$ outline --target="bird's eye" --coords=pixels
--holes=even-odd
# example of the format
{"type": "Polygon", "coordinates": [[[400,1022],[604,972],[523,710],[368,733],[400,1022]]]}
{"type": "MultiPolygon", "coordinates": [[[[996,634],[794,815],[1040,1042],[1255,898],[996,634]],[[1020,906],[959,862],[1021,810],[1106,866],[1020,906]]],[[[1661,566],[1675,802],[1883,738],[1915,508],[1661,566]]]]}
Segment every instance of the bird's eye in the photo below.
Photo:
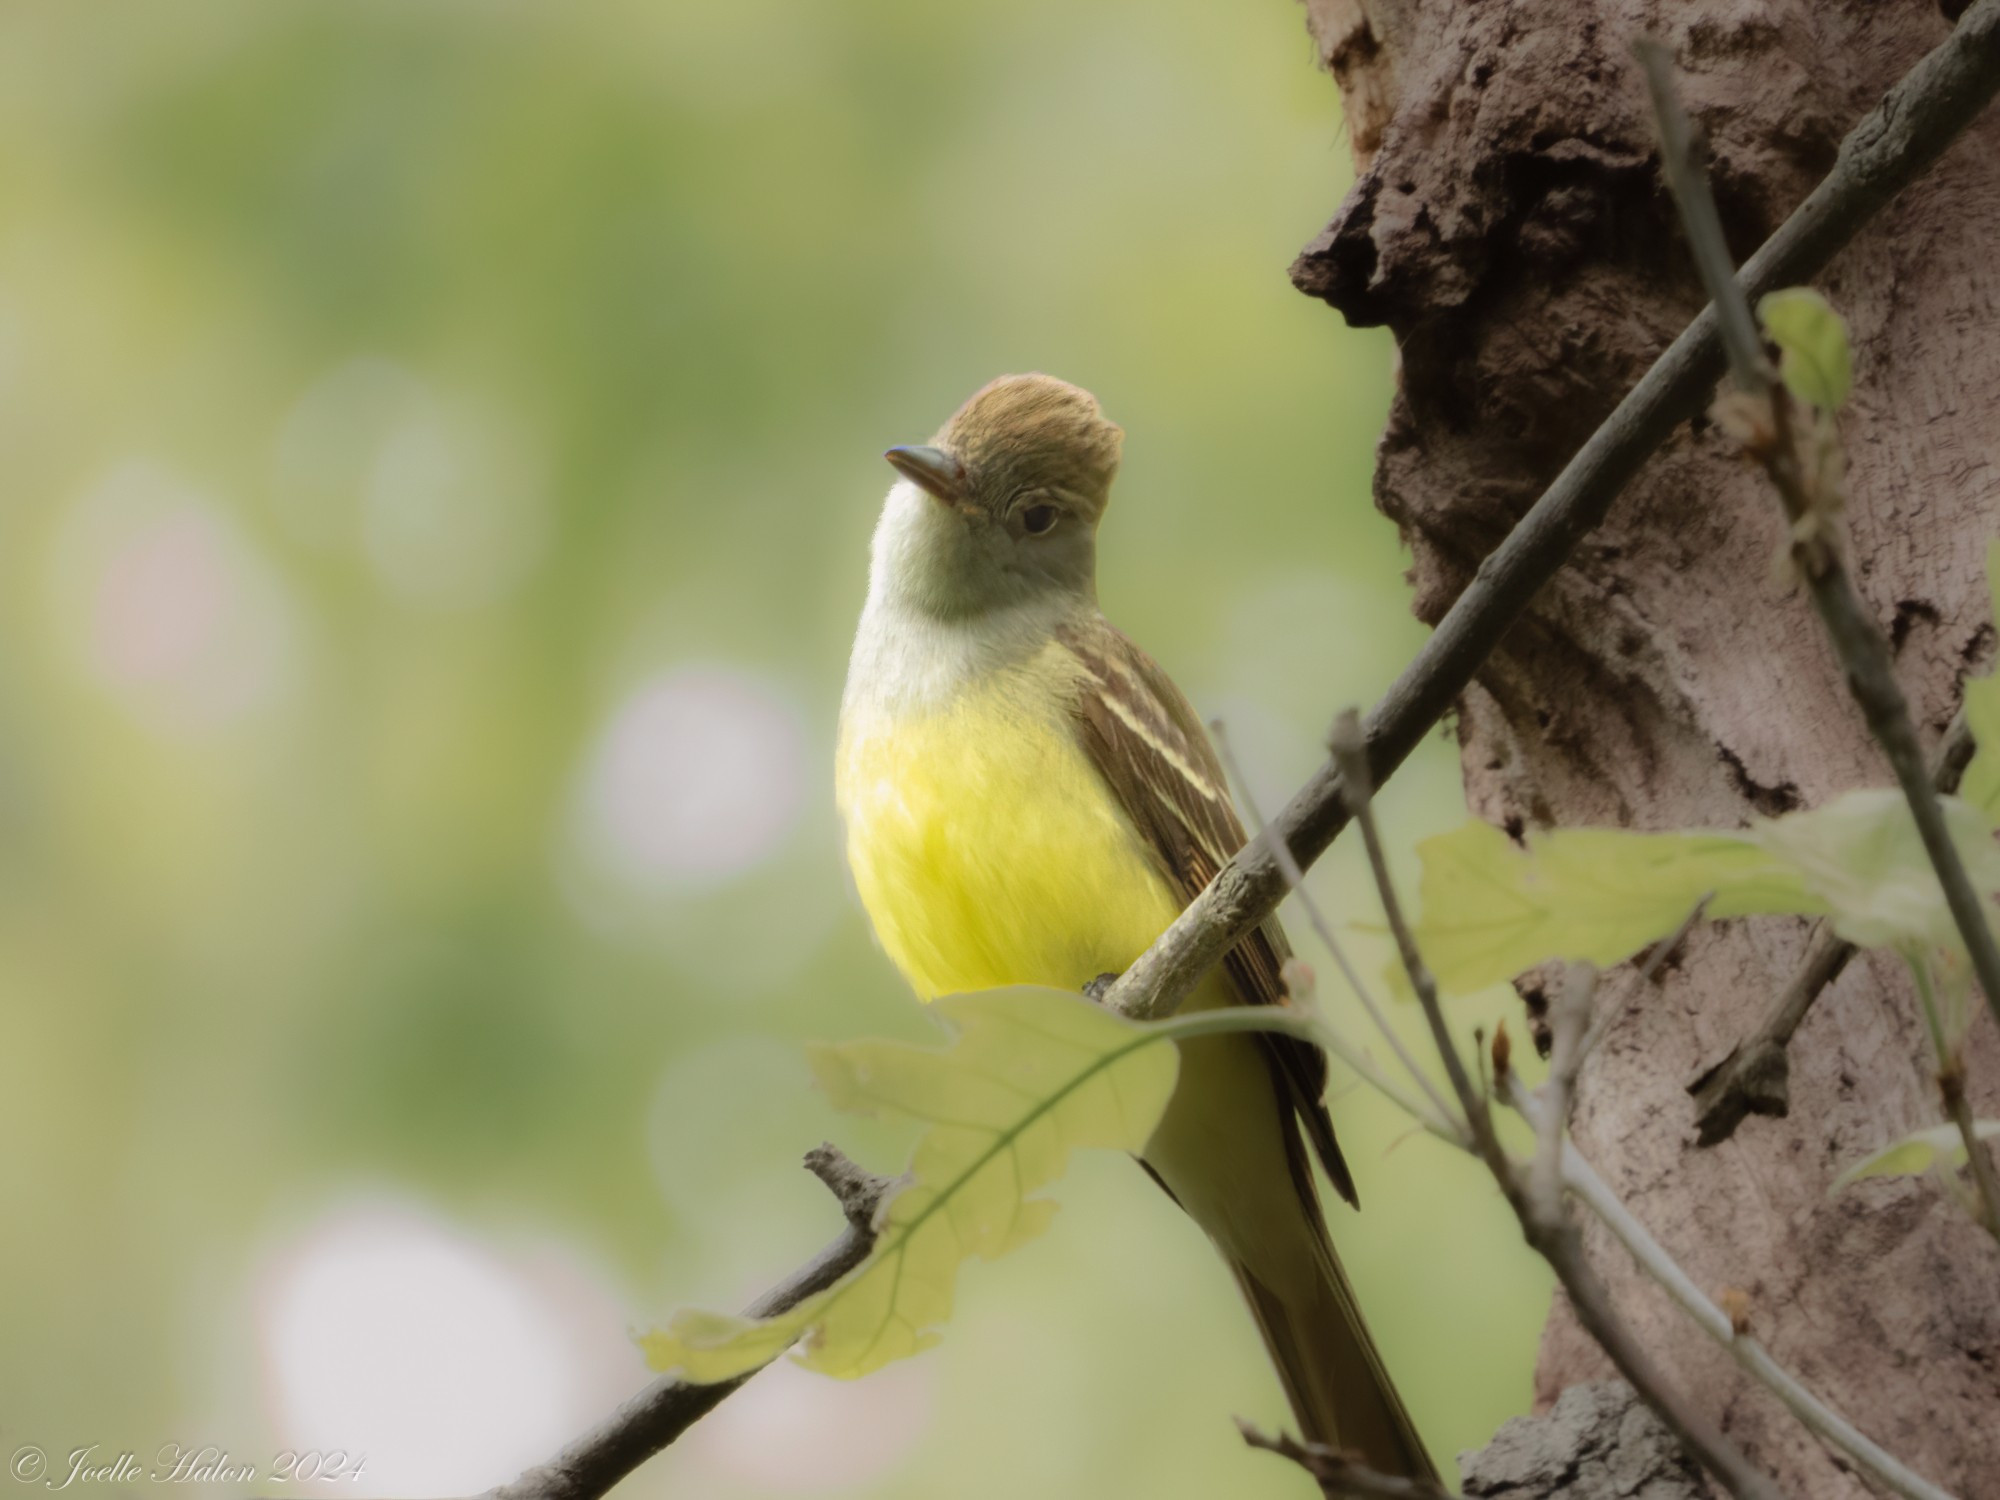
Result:
{"type": "Polygon", "coordinates": [[[1022,511],[1021,520],[1024,529],[1028,535],[1042,535],[1052,529],[1059,517],[1056,507],[1046,504],[1035,504],[1022,511]]]}

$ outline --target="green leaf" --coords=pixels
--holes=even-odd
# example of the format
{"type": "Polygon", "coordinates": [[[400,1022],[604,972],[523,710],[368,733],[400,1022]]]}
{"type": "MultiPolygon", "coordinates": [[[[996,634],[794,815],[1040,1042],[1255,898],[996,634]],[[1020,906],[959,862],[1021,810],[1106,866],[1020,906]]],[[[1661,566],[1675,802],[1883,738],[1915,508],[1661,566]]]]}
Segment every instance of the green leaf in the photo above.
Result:
{"type": "MultiPolygon", "coordinates": [[[[1958,932],[1905,798],[1893,789],[1867,789],[1848,793],[1821,808],[1760,822],[1750,834],[1761,846],[1789,862],[1830,916],[1837,934],[1858,946],[1963,952],[1958,932]]],[[[2000,891],[2000,846],[1995,845],[1992,819],[1960,798],[1940,798],[1947,826],[1975,888],[1988,893],[2000,891]]]]}
{"type": "Polygon", "coordinates": [[[1769,293],[1758,302],[1758,315],[1768,335],[1781,350],[1781,376],[1791,393],[1801,400],[1829,411],[1837,410],[1846,401],[1852,386],[1852,361],[1847,327],[1843,319],[1821,295],[1807,288],[1790,288],[1769,293]]]}
{"type": "Polygon", "coordinates": [[[2000,817],[2000,678],[1985,676],[1966,682],[1964,704],[1969,728],[1977,748],[1962,777],[1960,787],[1960,798],[1991,816],[2000,817]]]}
{"type": "Polygon", "coordinates": [[[911,1117],[926,1124],[912,1155],[910,1181],[887,1201],[878,1219],[878,1240],[869,1259],[832,1287],[781,1316],[763,1321],[688,1310],[640,1339],[651,1367],[705,1383],[741,1376],[805,1339],[801,1363],[827,1373],[852,1378],[930,1346],[950,1312],[958,1267],[973,1254],[992,1259],[1039,1234],[1055,1211],[1052,1200],[1030,1196],[1064,1173],[1071,1150],[1085,1147],[1141,1152],[1165,1108],[1177,1077],[1177,1048],[1151,1044],[1173,1034],[1172,1028],[1135,1025],[1069,992],[1021,988],[941,998],[933,1007],[956,1033],[943,1049],[869,1040],[816,1049],[812,1059],[820,1082],[841,1109],[911,1117]]]}
{"type": "MultiPolygon", "coordinates": [[[[1978,747],[1962,778],[1959,795],[1991,816],[2000,817],[2000,676],[1989,675],[1967,681],[1965,689],[1965,710],[1973,740],[1978,747]]],[[[1988,545],[1987,572],[1995,619],[2000,621],[2000,540],[1988,545]]]]}
{"type": "MultiPolygon", "coordinates": [[[[1843,1172],[1836,1178],[1829,1191],[1836,1192],[1856,1181],[1867,1177],[1922,1174],[1941,1161],[1954,1166],[1966,1159],[1963,1137],[1954,1125],[1944,1124],[1911,1133],[1886,1146],[1843,1172]]],[[[1979,1120],[1974,1122],[1974,1135],[1981,1140],[2000,1138],[2000,1120],[1979,1120]]]]}
{"type": "MultiPolygon", "coordinates": [[[[1677,929],[1705,893],[1711,920],[1758,914],[1827,915],[1842,937],[1864,946],[1960,953],[1963,947],[1906,804],[1895,790],[1868,789],[1847,794],[1822,808],[1761,821],[1745,832],[1644,833],[1596,828],[1531,834],[1524,850],[1481,821],[1418,845],[1423,868],[1418,940],[1443,989],[1457,993],[1504,981],[1550,958],[1613,965],[1677,929]]],[[[2000,893],[2000,854],[1990,816],[1958,798],[1943,799],[1947,824],[1978,890],[2000,893]]]]}
{"type": "Polygon", "coordinates": [[[1584,960],[1610,966],[1679,927],[1702,896],[1713,893],[1707,912],[1713,918],[1806,908],[1813,904],[1794,870],[1740,834],[1649,834],[1597,828],[1531,834],[1524,850],[1485,822],[1473,821],[1453,832],[1420,842],[1422,915],[1416,937],[1441,987],[1460,993],[1506,980],[1548,959],[1584,960]]]}
{"type": "Polygon", "coordinates": [[[1986,559],[1989,590],[1989,607],[1996,622],[2000,622],[2000,538],[1989,542],[1986,559]]]}

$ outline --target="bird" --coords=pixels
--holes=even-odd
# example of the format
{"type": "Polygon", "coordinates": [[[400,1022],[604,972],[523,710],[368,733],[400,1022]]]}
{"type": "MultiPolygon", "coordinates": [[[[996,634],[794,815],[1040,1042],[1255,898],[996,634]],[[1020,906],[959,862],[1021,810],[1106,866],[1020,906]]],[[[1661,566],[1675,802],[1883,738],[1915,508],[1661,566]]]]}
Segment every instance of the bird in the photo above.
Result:
{"type": "MultiPolygon", "coordinates": [[[[1042,373],[995,378],[967,400],[927,444],[893,447],[884,455],[896,471],[872,537],[867,594],[849,661],[835,759],[835,788],[853,882],[881,947],[921,999],[1026,984],[1083,992],[1132,965],[1246,840],[1216,753],[1200,719],[1166,672],[1101,614],[1096,589],[1096,538],[1120,461],[1124,435],[1085,389],[1042,373]]],[[[1139,1160],[1212,1241],[1232,1271],[1305,1438],[1354,1454],[1383,1473],[1435,1479],[1437,1473],[1362,1317],[1327,1230],[1311,1168],[1315,1156],[1344,1200],[1359,1202],[1323,1099],[1328,1062],[1314,1045],[1262,1032],[1183,1041],[1175,1092],[1139,1160]]],[[[1286,1003],[1287,939],[1274,917],[1252,931],[1190,997],[1186,1009],[1286,1003]]]]}

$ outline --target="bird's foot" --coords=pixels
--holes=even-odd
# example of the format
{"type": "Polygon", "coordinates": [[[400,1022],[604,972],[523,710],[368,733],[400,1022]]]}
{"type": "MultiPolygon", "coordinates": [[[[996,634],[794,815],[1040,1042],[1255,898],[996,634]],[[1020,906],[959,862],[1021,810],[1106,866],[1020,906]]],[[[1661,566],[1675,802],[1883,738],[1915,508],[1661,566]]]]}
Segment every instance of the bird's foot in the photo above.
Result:
{"type": "Polygon", "coordinates": [[[1111,986],[1121,977],[1119,973],[1106,971],[1083,985],[1082,993],[1093,1002],[1102,1003],[1111,986]]]}

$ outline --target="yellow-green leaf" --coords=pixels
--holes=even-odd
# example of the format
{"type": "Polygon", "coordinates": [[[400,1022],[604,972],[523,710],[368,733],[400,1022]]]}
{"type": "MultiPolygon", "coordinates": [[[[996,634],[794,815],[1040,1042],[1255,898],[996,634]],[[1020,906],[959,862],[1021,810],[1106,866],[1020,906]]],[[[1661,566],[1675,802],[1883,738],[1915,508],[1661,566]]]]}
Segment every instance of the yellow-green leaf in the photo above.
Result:
{"type": "MultiPolygon", "coordinates": [[[[1828,913],[1839,936],[1862,947],[1962,951],[1963,945],[1909,808],[1900,791],[1884,788],[1853,791],[1818,809],[1759,822],[1749,835],[1767,850],[1788,862],[1828,913]]],[[[1990,817],[1959,798],[1940,798],[1947,826],[1975,888],[1988,893],[2000,891],[2000,855],[1990,817]]]]}
{"type": "MultiPolygon", "coordinates": [[[[1551,958],[1613,965],[1675,930],[1706,893],[1709,919],[1761,914],[1828,915],[1842,937],[1864,946],[1959,952],[1963,947],[1905,801],[1894,790],[1868,789],[1847,794],[1821,808],[1763,821],[1742,832],[1642,833],[1598,828],[1531,834],[1524,849],[1481,821],[1418,845],[1423,868],[1418,941],[1443,988],[1456,993],[1503,981],[1551,958]]],[[[1960,799],[1945,798],[1946,821],[1977,889],[2000,894],[2000,854],[1991,817],[1960,799]]]]}
{"type": "Polygon", "coordinates": [[[1702,896],[1713,893],[1707,911],[1712,918],[1807,908],[1813,903],[1794,869],[1740,834],[1648,834],[1600,828],[1531,834],[1525,850],[1486,823],[1476,821],[1418,844],[1422,865],[1419,943],[1442,988],[1458,993],[1505,980],[1552,957],[1611,965],[1679,927],[1702,896]]]}
{"type": "Polygon", "coordinates": [[[1989,605],[1994,621],[2000,622],[2000,538],[1989,542],[1986,559],[1989,594],[1989,605]]]}
{"type": "Polygon", "coordinates": [[[1025,1242],[1045,1227],[1056,1205],[1033,1195],[1063,1173],[1071,1150],[1087,1146],[1139,1153],[1173,1093],[1178,1049],[1154,1044],[1169,1031],[1133,1024],[1071,993],[1020,988],[943,998],[932,1007],[956,1033],[943,1049],[869,1040],[817,1049],[812,1060],[820,1082],[842,1109],[912,1117],[926,1126],[914,1150],[909,1181],[886,1202],[878,1218],[878,1239],[869,1259],[834,1286],[779,1317],[762,1321],[688,1310],[640,1339],[650,1365],[706,1384],[753,1370],[804,1339],[801,1363],[832,1375],[857,1376],[928,1347],[949,1315],[958,1266],[972,1254],[991,1259],[1025,1242]]]}
{"type": "Polygon", "coordinates": [[[1970,731],[1977,748],[1961,779],[1960,792],[1962,799],[1991,816],[2000,817],[2000,677],[1985,676],[1969,680],[1965,686],[1964,705],[1970,731]]]}
{"type": "MultiPolygon", "coordinates": [[[[1954,1125],[1944,1124],[1911,1133],[1884,1147],[1840,1174],[1829,1191],[1834,1193],[1863,1177],[1921,1174],[1941,1161],[1954,1165],[1963,1161],[1966,1155],[1963,1138],[1954,1125]]],[[[1981,1141],[2000,1137],[2000,1120],[1974,1121],[1974,1133],[1981,1141]]]]}
{"type": "Polygon", "coordinates": [[[1768,335],[1781,350],[1780,372],[1786,386],[1798,399],[1830,411],[1837,410],[1847,399],[1852,385],[1852,364],[1848,331],[1844,320],[1820,294],[1808,288],[1790,288],[1769,293],[1758,302],[1758,315],[1768,335]]]}

